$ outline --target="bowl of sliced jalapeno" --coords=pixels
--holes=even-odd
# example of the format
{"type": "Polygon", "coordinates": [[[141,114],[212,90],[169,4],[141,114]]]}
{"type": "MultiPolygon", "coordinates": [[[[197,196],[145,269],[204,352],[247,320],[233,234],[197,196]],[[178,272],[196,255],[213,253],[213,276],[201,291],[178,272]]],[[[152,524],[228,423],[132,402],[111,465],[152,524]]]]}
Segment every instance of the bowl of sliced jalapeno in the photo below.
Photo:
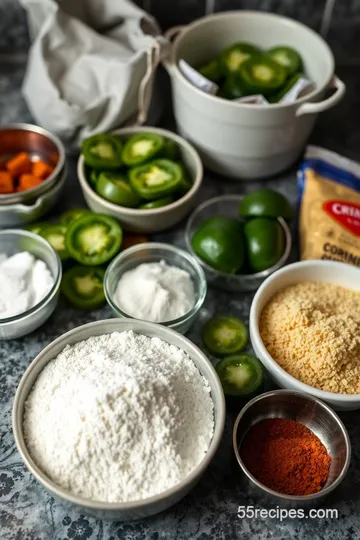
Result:
{"type": "Polygon", "coordinates": [[[327,43],[313,30],[298,22],[276,14],[244,10],[238,10],[209,15],[196,20],[186,26],[170,29],[168,34],[173,38],[170,52],[163,61],[171,79],[175,119],[179,133],[190,141],[198,150],[205,165],[215,171],[224,175],[244,180],[270,177],[285,169],[295,162],[307,140],[315,122],[317,114],[335,105],[345,94],[345,85],[334,73],[334,57],[327,43]],[[331,96],[327,96],[329,89],[334,90],[331,96]]]}
{"type": "Polygon", "coordinates": [[[82,151],[78,161],[78,178],[86,201],[91,210],[117,218],[125,229],[135,232],[148,233],[160,231],[171,227],[184,218],[190,211],[202,181],[203,172],[201,160],[193,147],[182,138],[172,132],[156,128],[138,127],[120,129],[110,134],[106,133],[92,136],[83,141],[82,151]]]}
{"type": "Polygon", "coordinates": [[[224,290],[239,291],[255,291],[267,277],[285,264],[290,254],[292,242],[290,229],[287,223],[292,214],[291,206],[283,195],[270,189],[261,189],[245,196],[237,195],[224,195],[208,200],[196,208],[189,218],[186,229],[185,238],[188,251],[195,257],[203,267],[209,284],[224,290]]]}

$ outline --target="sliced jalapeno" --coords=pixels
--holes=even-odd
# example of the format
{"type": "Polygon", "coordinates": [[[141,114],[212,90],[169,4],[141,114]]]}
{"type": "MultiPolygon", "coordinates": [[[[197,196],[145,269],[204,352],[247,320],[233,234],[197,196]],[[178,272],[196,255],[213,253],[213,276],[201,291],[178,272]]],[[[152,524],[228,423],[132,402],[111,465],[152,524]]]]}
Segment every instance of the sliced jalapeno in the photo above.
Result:
{"type": "Polygon", "coordinates": [[[166,206],[170,204],[174,201],[173,197],[170,196],[162,198],[139,205],[139,209],[148,210],[162,207],[166,206]]]}
{"type": "Polygon", "coordinates": [[[72,208],[62,214],[61,215],[59,219],[61,225],[67,226],[74,220],[85,215],[91,214],[90,210],[83,208],[72,208]]]}
{"type": "Polygon", "coordinates": [[[248,43],[237,43],[227,48],[221,53],[220,58],[223,70],[226,74],[238,72],[239,69],[243,63],[253,56],[258,54],[261,52],[260,49],[248,43]]]}
{"type": "Polygon", "coordinates": [[[292,48],[285,46],[279,46],[275,47],[268,51],[268,55],[276,62],[282,66],[287,70],[288,75],[292,75],[302,70],[303,63],[301,58],[297,51],[292,48]]]}
{"type": "Polygon", "coordinates": [[[131,169],[129,174],[130,178],[130,182],[135,191],[143,198],[150,201],[164,197],[176,191],[181,183],[182,173],[181,167],[176,163],[166,159],[158,159],[142,166],[131,169]]]}
{"type": "Polygon", "coordinates": [[[222,384],[225,395],[230,396],[245,396],[254,393],[259,389],[263,382],[263,367],[259,360],[255,357],[248,354],[244,353],[229,356],[219,361],[215,368],[222,384]]]}
{"type": "Polygon", "coordinates": [[[221,67],[219,61],[215,59],[204,65],[199,68],[198,69],[199,73],[209,80],[215,83],[217,83],[221,80],[222,76],[222,72],[221,67]]]}
{"type": "Polygon", "coordinates": [[[207,349],[212,353],[216,355],[226,355],[241,351],[246,347],[248,339],[248,332],[246,327],[242,321],[235,317],[216,315],[204,325],[202,335],[203,341],[207,349]]]}
{"type": "Polygon", "coordinates": [[[103,281],[105,272],[104,269],[95,267],[91,268],[83,266],[77,265],[64,272],[61,285],[61,290],[64,295],[76,309],[87,310],[96,309],[105,303],[105,298],[103,286],[103,281]]]}
{"type": "Polygon", "coordinates": [[[138,166],[148,161],[154,157],[163,149],[165,141],[163,137],[157,134],[144,132],[130,137],[125,144],[122,154],[122,159],[125,164],[129,166],[138,166]]]}
{"type": "Polygon", "coordinates": [[[140,201],[140,197],[133,189],[128,180],[127,177],[118,173],[102,172],[99,175],[96,187],[96,193],[105,199],[113,203],[126,207],[135,207],[139,205],[140,201]]]}
{"type": "Polygon", "coordinates": [[[100,172],[95,169],[91,169],[87,175],[88,181],[91,187],[95,189],[96,187],[97,182],[99,173],[100,172]]]}
{"type": "Polygon", "coordinates": [[[32,233],[40,235],[41,231],[50,226],[50,225],[52,225],[47,222],[35,222],[37,223],[33,223],[26,226],[25,229],[32,233]]]}
{"type": "Polygon", "coordinates": [[[175,161],[180,159],[181,158],[180,151],[178,146],[173,140],[169,139],[165,139],[163,147],[160,153],[159,152],[159,157],[175,161]]]}
{"type": "Polygon", "coordinates": [[[244,90],[248,95],[255,94],[261,94],[265,96],[270,95],[282,87],[285,82],[287,76],[287,72],[285,68],[272,60],[269,56],[263,55],[256,55],[242,64],[237,75],[244,90]]]}
{"type": "Polygon", "coordinates": [[[81,264],[88,266],[93,266],[100,265],[110,260],[119,251],[122,240],[122,230],[118,222],[112,217],[101,214],[86,215],[70,223],[66,233],[65,240],[66,247],[71,257],[81,264]]]}
{"type": "Polygon", "coordinates": [[[50,225],[39,231],[40,235],[45,238],[58,254],[61,260],[63,261],[69,258],[69,253],[66,247],[65,238],[67,227],[63,225],[50,225]]]}
{"type": "Polygon", "coordinates": [[[85,164],[98,170],[104,169],[114,169],[119,168],[122,164],[121,154],[123,146],[120,140],[115,136],[108,134],[97,134],[85,139],[82,144],[82,152],[84,156],[85,164]]]}
{"type": "Polygon", "coordinates": [[[234,99],[238,99],[244,96],[245,94],[243,87],[240,80],[231,74],[225,81],[223,85],[219,89],[217,95],[223,98],[232,100],[234,99]]]}
{"type": "Polygon", "coordinates": [[[302,76],[301,72],[296,74],[292,76],[287,80],[282,88],[274,94],[268,97],[269,102],[272,103],[276,103],[280,101],[291,89],[302,76]]]}

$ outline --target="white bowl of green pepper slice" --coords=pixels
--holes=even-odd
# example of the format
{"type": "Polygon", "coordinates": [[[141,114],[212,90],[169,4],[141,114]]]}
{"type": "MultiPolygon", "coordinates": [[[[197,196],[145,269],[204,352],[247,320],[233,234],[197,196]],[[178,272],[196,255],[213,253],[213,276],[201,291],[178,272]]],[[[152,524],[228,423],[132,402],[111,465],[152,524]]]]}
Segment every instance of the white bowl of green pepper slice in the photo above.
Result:
{"type": "Polygon", "coordinates": [[[109,134],[99,134],[84,140],[78,163],[78,178],[86,201],[91,210],[117,218],[126,230],[142,233],[153,233],[172,227],[181,220],[190,212],[203,178],[203,170],[200,158],[195,149],[181,137],[167,130],[150,127],[122,128],[109,134]]]}
{"type": "MultiPolygon", "coordinates": [[[[241,10],[214,14],[199,19],[186,26],[168,30],[170,35],[175,36],[170,53],[164,62],[171,79],[175,117],[179,133],[193,143],[199,151],[205,165],[219,173],[241,179],[254,179],[272,176],[290,166],[299,156],[314,125],[317,114],[335,105],[345,93],[345,84],[334,75],[334,57],[327,43],[314,31],[298,22],[275,14],[241,10]],[[271,91],[275,91],[284,85],[283,68],[274,69],[274,60],[279,59],[278,53],[291,49],[298,52],[302,60],[302,71],[313,84],[315,89],[293,101],[284,103],[259,104],[239,102],[230,88],[233,99],[226,99],[229,88],[224,89],[225,95],[215,95],[214,84],[210,79],[207,85],[197,85],[190,81],[181,67],[185,61],[190,68],[203,70],[206,65],[208,70],[203,74],[213,78],[208,63],[221,56],[227,62],[235,44],[247,45],[249,49],[235,51],[236,62],[251,54],[250,45],[255,52],[254,59],[259,50],[271,59],[267,64],[253,65],[249,58],[248,70],[242,74],[242,79],[246,84],[247,93],[259,94],[260,86],[252,84],[254,72],[260,73],[263,81],[276,72],[277,77],[273,78],[271,91]],[[330,97],[325,96],[329,88],[335,89],[330,97]]],[[[288,76],[292,76],[289,69],[288,76]]]]}

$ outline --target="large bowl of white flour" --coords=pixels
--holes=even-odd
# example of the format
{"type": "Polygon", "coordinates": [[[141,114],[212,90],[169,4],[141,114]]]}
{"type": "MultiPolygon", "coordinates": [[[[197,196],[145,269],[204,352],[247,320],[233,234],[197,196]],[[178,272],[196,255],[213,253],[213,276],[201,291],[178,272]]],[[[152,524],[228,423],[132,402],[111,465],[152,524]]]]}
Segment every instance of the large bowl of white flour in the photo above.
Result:
{"type": "Polygon", "coordinates": [[[28,469],[51,493],[82,508],[86,512],[104,518],[127,520],[141,518],[163,511],[184,497],[200,478],[214,456],[222,436],[225,418],[225,403],[221,384],[212,365],[203,353],[185,337],[166,327],[143,321],[111,319],[88,324],[68,332],[49,345],[33,360],[20,381],[13,407],[13,430],[18,449],[28,469]]]}

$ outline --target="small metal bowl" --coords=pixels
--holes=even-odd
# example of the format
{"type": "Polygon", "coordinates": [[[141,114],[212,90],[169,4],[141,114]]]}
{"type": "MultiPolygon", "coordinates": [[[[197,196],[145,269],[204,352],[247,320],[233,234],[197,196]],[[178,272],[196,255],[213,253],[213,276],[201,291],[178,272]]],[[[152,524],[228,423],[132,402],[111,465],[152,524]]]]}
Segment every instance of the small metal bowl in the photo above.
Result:
{"type": "Polygon", "coordinates": [[[65,167],[65,150],[60,140],[49,132],[42,128],[34,125],[18,123],[0,127],[0,169],[3,167],[6,161],[21,152],[27,152],[33,160],[42,159],[54,167],[53,173],[46,179],[37,186],[20,193],[8,194],[0,194],[0,205],[5,205],[23,203],[26,201],[33,201],[42,194],[52,188],[63,175],[65,167]]]}
{"type": "Polygon", "coordinates": [[[217,452],[223,433],[226,412],[224,395],[221,384],[213,366],[200,349],[185,337],[164,326],[132,319],[111,319],[90,323],[71,330],[48,345],[31,363],[26,370],[19,384],[15,396],[12,413],[12,422],[14,438],[19,452],[27,468],[38,481],[53,495],[74,505],[84,513],[96,516],[101,519],[130,520],[144,518],[162,512],[182,499],[198,482],[217,452]],[[45,475],[33,460],[26,446],[23,429],[23,418],[25,402],[38,376],[45,366],[59,354],[67,345],[71,345],[94,336],[130,330],[151,337],[156,337],[185,351],[190,357],[201,373],[207,380],[211,388],[211,395],[214,405],[214,434],[207,453],[197,467],[183,480],[173,487],[157,495],[142,500],[120,503],[109,503],[87,499],[73,494],[57,485],[45,475]]]}
{"type": "Polygon", "coordinates": [[[0,231],[0,252],[10,256],[22,251],[28,251],[38,259],[44,261],[51,273],[54,279],[54,283],[51,289],[45,297],[37,304],[28,310],[16,316],[0,319],[0,340],[7,340],[21,337],[30,333],[42,325],[50,316],[53,312],[58,302],[60,284],[62,275],[62,267],[61,262],[57,254],[47,241],[39,236],[27,231],[15,230],[10,230],[0,231]]]}
{"type": "Polygon", "coordinates": [[[271,267],[263,271],[250,274],[231,274],[219,271],[213,268],[202,260],[194,251],[191,244],[191,239],[203,221],[209,218],[217,216],[223,216],[239,218],[239,206],[244,196],[238,195],[223,195],[208,200],[197,207],[190,216],[187,223],[185,235],[186,246],[188,250],[198,261],[204,269],[208,283],[213,286],[223,290],[243,292],[256,290],[265,279],[271,274],[283,266],[284,266],[290,254],[292,242],[291,233],[286,221],[281,216],[278,220],[284,232],[285,240],[285,247],[283,255],[277,263],[271,267]]]}
{"type": "Polygon", "coordinates": [[[167,264],[178,267],[186,271],[190,274],[194,284],[195,294],[195,304],[192,309],[179,318],[159,323],[183,334],[187,332],[195,320],[204,302],[207,291],[206,277],[202,268],[196,260],[186,252],[174,246],[162,243],[144,243],[132,247],[125,250],[114,259],[107,269],[104,280],[104,290],[107,301],[116,317],[130,318],[134,318],[121,310],[118,306],[115,299],[115,294],[118,282],[123,274],[143,263],[158,262],[164,260],[167,264]]]}
{"type": "Polygon", "coordinates": [[[351,453],[350,441],[345,427],[340,419],[332,409],[321,401],[307,394],[286,390],[276,390],[260,395],[249,402],[240,412],[236,420],[233,430],[233,446],[236,458],[248,487],[250,493],[261,498],[265,501],[280,504],[288,503],[295,506],[310,502],[314,502],[330,493],[339,485],[346,475],[350,463],[351,453]],[[314,494],[302,496],[287,495],[272,490],[261,483],[253,476],[245,466],[241,457],[241,445],[244,438],[251,426],[266,418],[290,418],[308,427],[323,443],[332,459],[328,479],[322,490],[314,494]]]}

